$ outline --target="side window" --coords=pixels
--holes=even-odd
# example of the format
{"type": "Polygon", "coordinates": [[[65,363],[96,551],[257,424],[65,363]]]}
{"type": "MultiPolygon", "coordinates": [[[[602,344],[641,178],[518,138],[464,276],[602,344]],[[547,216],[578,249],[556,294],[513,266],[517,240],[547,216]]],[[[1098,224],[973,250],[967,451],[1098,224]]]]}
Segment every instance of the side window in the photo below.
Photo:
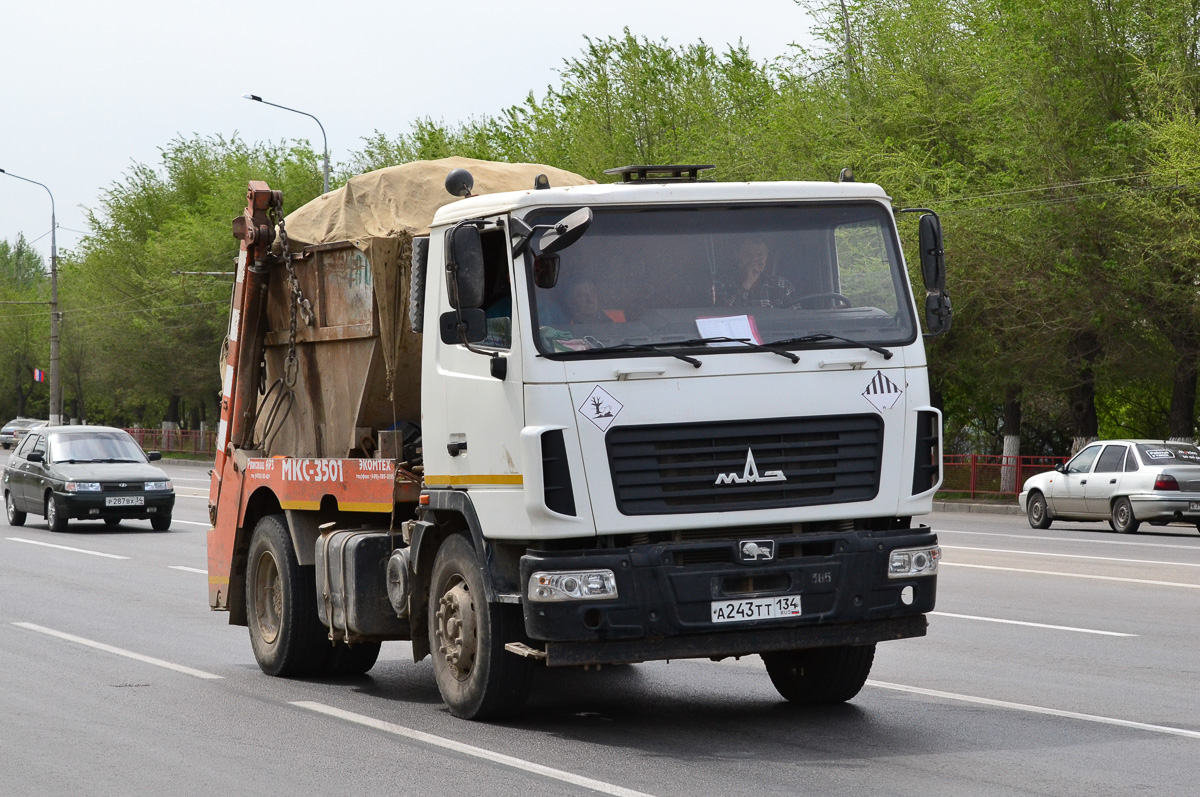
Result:
{"type": "Polygon", "coordinates": [[[1124,472],[1134,472],[1139,470],[1139,466],[1135,452],[1135,447],[1131,447],[1128,452],[1125,459],[1124,468],[1124,472]]]}
{"type": "Polygon", "coordinates": [[[14,452],[14,456],[25,457],[25,456],[31,448],[36,435],[26,434],[14,452]]]}
{"type": "Polygon", "coordinates": [[[506,349],[511,348],[512,326],[512,291],[509,273],[508,243],[504,228],[500,227],[484,231],[481,236],[481,241],[484,258],[484,308],[487,321],[487,336],[480,345],[491,348],[506,349]]]}
{"type": "Polygon", "coordinates": [[[1093,445],[1086,448],[1082,451],[1068,464],[1067,473],[1082,473],[1089,472],[1093,463],[1101,451],[1101,446],[1097,445],[1093,445]]]}
{"type": "Polygon", "coordinates": [[[34,452],[39,452],[45,455],[47,446],[46,437],[42,435],[36,435],[31,450],[34,452]]]}
{"type": "Polygon", "coordinates": [[[1098,473],[1108,473],[1119,472],[1123,470],[1123,463],[1126,452],[1126,446],[1122,445],[1106,445],[1098,460],[1094,470],[1098,473]]]}

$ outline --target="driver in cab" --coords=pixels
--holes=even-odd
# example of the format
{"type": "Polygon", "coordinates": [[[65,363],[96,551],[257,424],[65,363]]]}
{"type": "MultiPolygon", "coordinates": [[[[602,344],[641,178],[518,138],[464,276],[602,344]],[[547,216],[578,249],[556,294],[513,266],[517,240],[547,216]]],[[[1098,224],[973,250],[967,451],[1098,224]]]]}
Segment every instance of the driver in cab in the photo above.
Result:
{"type": "Polygon", "coordinates": [[[796,290],[791,282],[781,276],[767,273],[770,252],[766,242],[747,237],[737,248],[734,277],[730,280],[716,284],[715,305],[728,307],[741,306],[782,307],[789,306],[795,299],[796,290]]]}

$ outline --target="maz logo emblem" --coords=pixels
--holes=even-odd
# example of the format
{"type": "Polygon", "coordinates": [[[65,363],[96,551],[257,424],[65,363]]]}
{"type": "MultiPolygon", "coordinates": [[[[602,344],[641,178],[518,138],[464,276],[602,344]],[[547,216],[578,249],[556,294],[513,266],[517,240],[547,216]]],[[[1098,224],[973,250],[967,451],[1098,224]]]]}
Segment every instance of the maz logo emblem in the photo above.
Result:
{"type": "Polygon", "coordinates": [[[770,561],[774,559],[775,553],[775,546],[773,540],[740,541],[740,554],[742,561],[748,562],[759,561],[770,561]]]}
{"type": "Polygon", "coordinates": [[[781,470],[769,470],[760,475],[755,462],[752,450],[748,448],[747,456],[743,472],[740,476],[735,473],[726,473],[718,474],[714,484],[718,485],[727,484],[739,484],[765,482],[787,481],[786,477],[781,470]]]}

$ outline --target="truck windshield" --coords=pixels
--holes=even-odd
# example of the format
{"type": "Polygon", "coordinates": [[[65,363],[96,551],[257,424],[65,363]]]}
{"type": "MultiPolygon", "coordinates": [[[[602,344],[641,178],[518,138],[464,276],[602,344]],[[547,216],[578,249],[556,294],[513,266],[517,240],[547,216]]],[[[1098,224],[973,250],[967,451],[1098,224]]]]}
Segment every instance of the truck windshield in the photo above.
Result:
{"type": "MultiPolygon", "coordinates": [[[[553,288],[532,288],[533,329],[539,350],[547,356],[626,356],[632,347],[662,346],[742,353],[753,349],[728,338],[792,349],[848,346],[847,341],[885,346],[912,343],[917,329],[890,214],[880,204],[864,203],[592,209],[596,217],[586,235],[560,253],[559,276],[553,288]]],[[[574,209],[534,212],[526,221],[536,224],[553,223],[574,209]]],[[[535,268],[532,255],[526,255],[527,268],[535,268]]]]}

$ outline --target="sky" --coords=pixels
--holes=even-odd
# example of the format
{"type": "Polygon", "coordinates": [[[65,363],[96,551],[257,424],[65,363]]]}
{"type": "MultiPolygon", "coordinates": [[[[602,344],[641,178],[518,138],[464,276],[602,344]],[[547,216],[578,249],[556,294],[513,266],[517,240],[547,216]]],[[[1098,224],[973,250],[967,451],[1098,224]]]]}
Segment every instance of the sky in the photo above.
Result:
{"type": "MultiPolygon", "coordinates": [[[[169,2],[141,0],[43,0],[29,3],[12,0],[0,12],[0,169],[45,184],[53,194],[59,253],[76,245],[87,228],[87,208],[98,209],[103,189],[119,181],[133,163],[159,164],[159,148],[178,137],[238,134],[248,142],[307,139],[319,152],[322,132],[313,119],[243,99],[244,92],[312,114],[324,125],[332,164],[346,159],[376,129],[392,137],[409,130],[412,120],[426,116],[452,123],[495,113],[555,84],[563,61],[581,54],[587,37],[600,38],[630,33],[679,46],[703,40],[721,52],[740,39],[759,62],[787,55],[795,43],[812,45],[810,16],[793,0],[604,0],[592,3],[473,0],[441,3],[376,0],[256,2],[169,2]]],[[[13,243],[20,232],[49,260],[51,204],[45,189],[0,174],[0,238],[13,243]]]]}

